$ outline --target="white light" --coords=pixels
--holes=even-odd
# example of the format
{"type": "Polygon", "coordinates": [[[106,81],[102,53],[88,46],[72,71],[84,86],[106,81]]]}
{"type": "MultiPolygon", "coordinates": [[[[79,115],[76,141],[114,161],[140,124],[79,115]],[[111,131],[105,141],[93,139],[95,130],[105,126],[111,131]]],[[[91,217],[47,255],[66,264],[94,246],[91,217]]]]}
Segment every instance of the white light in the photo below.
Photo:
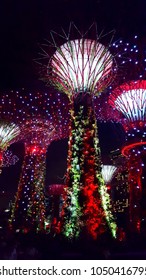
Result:
{"type": "Polygon", "coordinates": [[[77,39],[79,40],[69,41],[63,45],[57,50],[53,56],[51,61],[52,71],[58,78],[58,80],[62,81],[66,87],[70,88],[72,92],[82,92],[86,91],[93,92],[96,88],[98,82],[109,74],[111,70],[113,62],[112,61],[112,56],[105,46],[95,41],[86,39],[77,39]]]}
{"type": "Polygon", "coordinates": [[[19,135],[20,131],[18,125],[17,127],[14,123],[6,124],[8,123],[4,123],[0,124],[0,147],[1,149],[5,149],[9,143],[9,146],[13,141],[14,138],[19,135]]]}
{"type": "Polygon", "coordinates": [[[131,121],[137,121],[135,120],[141,121],[139,120],[144,121],[146,116],[146,90],[142,89],[133,89],[131,90],[123,92],[120,96],[119,95],[115,101],[116,108],[120,111],[131,121]]]}
{"type": "Polygon", "coordinates": [[[110,183],[110,182],[114,176],[117,169],[118,168],[112,165],[102,165],[102,171],[101,169],[102,176],[105,182],[106,183],[110,183]]]}

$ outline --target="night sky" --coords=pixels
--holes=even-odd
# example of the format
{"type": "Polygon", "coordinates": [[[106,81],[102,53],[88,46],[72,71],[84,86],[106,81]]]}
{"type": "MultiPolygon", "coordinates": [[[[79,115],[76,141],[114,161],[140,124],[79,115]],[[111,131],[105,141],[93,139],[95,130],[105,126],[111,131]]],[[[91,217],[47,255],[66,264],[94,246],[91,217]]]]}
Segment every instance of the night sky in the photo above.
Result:
{"type": "MultiPolygon", "coordinates": [[[[0,90],[1,94],[6,90],[15,89],[25,87],[33,91],[34,88],[40,90],[49,90],[39,79],[36,65],[34,61],[39,55],[39,48],[38,44],[43,42],[44,39],[50,38],[50,30],[54,30],[61,34],[61,26],[67,31],[70,22],[73,21],[81,31],[84,31],[92,24],[93,20],[97,22],[99,32],[103,30],[107,32],[114,29],[116,31],[115,40],[121,38],[127,38],[135,34],[142,36],[146,34],[146,0],[132,1],[124,0],[120,1],[116,0],[42,0],[17,1],[19,0],[2,0],[0,2],[0,90]]],[[[46,185],[53,183],[62,183],[66,168],[67,148],[67,139],[52,143],[48,149],[47,162],[47,170],[46,185]]],[[[17,155],[20,159],[16,165],[8,168],[5,168],[0,176],[1,200],[0,208],[7,207],[8,201],[12,199],[17,187],[20,174],[21,166],[24,154],[24,148],[22,142],[11,146],[11,148],[17,155]],[[1,193],[4,189],[5,193],[1,193]]],[[[122,130],[114,125],[99,124],[99,134],[102,150],[103,157],[106,161],[110,150],[118,148],[122,145],[123,137],[122,130]]]]}

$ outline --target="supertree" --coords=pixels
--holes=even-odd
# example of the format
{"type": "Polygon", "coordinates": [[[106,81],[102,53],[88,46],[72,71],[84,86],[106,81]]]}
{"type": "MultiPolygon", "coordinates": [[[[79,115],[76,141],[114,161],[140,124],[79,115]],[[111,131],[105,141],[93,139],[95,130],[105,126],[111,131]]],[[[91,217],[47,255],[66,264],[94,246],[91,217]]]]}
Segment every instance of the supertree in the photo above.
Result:
{"type": "Polygon", "coordinates": [[[141,212],[142,184],[142,180],[144,180],[144,157],[146,149],[146,80],[139,80],[123,84],[120,86],[114,89],[109,98],[109,104],[116,109],[124,116],[120,118],[123,125],[126,135],[126,142],[122,150],[122,154],[127,157],[128,161],[128,167],[129,177],[128,179],[129,183],[130,199],[129,203],[130,211],[130,225],[131,230],[136,231],[140,231],[141,221],[141,212]]]}
{"type": "Polygon", "coordinates": [[[46,163],[46,154],[48,145],[54,140],[61,139],[68,136],[68,111],[63,111],[60,107],[61,102],[65,103],[65,98],[61,98],[60,94],[54,92],[53,99],[51,93],[39,92],[32,93],[23,89],[20,91],[13,91],[3,96],[3,102],[7,107],[7,112],[2,113],[6,119],[8,114],[10,118],[14,118],[16,123],[19,123],[20,133],[20,140],[24,142],[25,150],[25,154],[17,192],[15,197],[15,201],[10,221],[10,226],[14,229],[20,229],[26,232],[30,230],[38,231],[44,229],[45,215],[44,194],[46,163]]]}
{"type": "Polygon", "coordinates": [[[95,95],[94,100],[94,105],[97,119],[105,122],[110,121],[119,123],[121,118],[121,114],[117,111],[115,107],[109,106],[108,99],[109,95],[112,91],[114,89],[120,85],[127,82],[132,81],[142,80],[146,80],[146,60],[145,49],[146,39],[136,35],[133,35],[129,40],[125,39],[119,39],[113,42],[110,47],[110,51],[116,55],[117,71],[116,78],[112,80],[112,82],[104,93],[98,98],[95,95]]]}
{"type": "MultiPolygon", "coordinates": [[[[71,104],[71,120],[68,157],[67,180],[67,195],[64,204],[64,231],[65,235],[71,238],[78,237],[81,229],[84,228],[94,239],[105,230],[105,215],[101,201],[101,193],[105,187],[104,181],[101,174],[100,163],[100,149],[98,137],[98,131],[94,111],[93,100],[93,96],[99,94],[108,86],[112,79],[115,70],[114,59],[109,50],[109,45],[105,46],[99,42],[100,40],[97,31],[92,30],[97,28],[95,24],[84,34],[80,33],[75,26],[71,24],[68,36],[64,33],[60,37],[63,41],[61,46],[57,46],[55,39],[56,33],[52,33],[53,43],[55,51],[50,58],[49,51],[43,48],[43,58],[45,62],[41,62],[41,74],[44,80],[51,83],[60,90],[67,94],[71,104]],[[72,27],[77,31],[77,36],[81,39],[72,39],[71,33],[72,27]],[[95,38],[89,39],[91,28],[95,38]]],[[[113,235],[115,235],[115,225],[112,219],[110,226],[113,235]]]]}
{"type": "Polygon", "coordinates": [[[50,121],[41,119],[34,118],[36,119],[27,120],[21,127],[21,133],[23,133],[24,142],[25,148],[25,155],[22,167],[22,171],[15,200],[15,207],[13,215],[14,215],[13,221],[16,225],[23,224],[25,231],[30,229],[34,228],[34,230],[44,230],[45,213],[44,196],[44,191],[46,163],[46,154],[48,146],[53,139],[55,133],[56,136],[56,132],[50,121]],[[22,207],[24,203],[24,209],[22,207]]]}
{"type": "MultiPolygon", "coordinates": [[[[0,168],[6,164],[3,163],[4,159],[3,157],[4,153],[11,144],[18,141],[18,137],[20,133],[20,131],[19,126],[14,123],[10,121],[8,121],[1,119],[0,124],[0,168]]],[[[1,113],[0,113],[1,116],[3,114],[1,113]]],[[[4,109],[5,111],[5,106],[4,109]]]]}
{"type": "MultiPolygon", "coordinates": [[[[119,142],[120,146],[125,146],[125,150],[121,150],[123,154],[126,154],[126,147],[130,137],[129,133],[135,142],[136,143],[138,141],[137,136],[135,138],[135,130],[141,131],[141,135],[139,134],[139,142],[144,141],[145,135],[142,131],[144,131],[145,127],[145,95],[144,91],[145,87],[146,74],[146,65],[145,46],[146,40],[140,36],[135,35],[128,40],[130,41],[121,39],[113,43],[112,48],[118,53],[117,58],[117,64],[121,66],[118,69],[116,79],[114,79],[112,83],[107,90],[107,94],[102,94],[100,98],[95,100],[96,115],[97,119],[105,122],[108,121],[115,127],[114,134],[119,138],[119,142]],[[143,113],[143,121],[142,127],[139,127],[139,118],[140,120],[143,113]],[[110,94],[116,98],[112,97],[113,101],[107,102],[110,94]],[[135,129],[131,134],[130,124],[132,127],[132,122],[135,129]],[[118,93],[116,95],[112,93],[116,90],[118,89],[118,93]],[[125,133],[126,131],[127,140],[124,145],[125,139],[125,133]],[[123,91],[125,92],[129,90],[129,94],[124,94],[123,91]],[[117,104],[114,102],[117,98],[117,104]],[[118,87],[123,84],[125,85],[120,87],[118,87]],[[137,121],[135,120],[137,115],[137,121]],[[141,90],[140,87],[140,83],[141,85],[141,90]],[[109,105],[112,103],[112,106],[109,105]]],[[[140,213],[145,216],[144,211],[140,205],[140,201],[144,199],[145,195],[144,180],[144,166],[142,166],[142,176],[141,176],[143,184],[142,193],[142,199],[140,190],[136,192],[139,192],[139,196],[135,191],[135,199],[137,199],[139,206],[139,211],[137,206],[134,206],[134,199],[132,203],[132,195],[131,193],[130,197],[130,209],[131,217],[132,213],[132,204],[138,214],[140,219],[140,213]]],[[[125,166],[127,166],[127,174],[131,167],[129,157],[131,156],[127,154],[126,163],[128,159],[128,166],[125,162],[125,166]]],[[[144,144],[140,148],[144,150],[141,155],[142,157],[142,165],[144,164],[145,160],[144,144]]],[[[137,226],[140,230],[140,224],[138,221],[137,226]]],[[[131,159],[131,164],[134,165],[134,163],[131,159]]],[[[130,189],[132,188],[130,182],[129,184],[130,189]]],[[[133,177],[137,177],[136,176],[133,172],[133,177]]],[[[136,229],[136,221],[135,223],[135,231],[136,229]]],[[[131,230],[133,228],[130,226],[131,230]]],[[[131,151],[132,154],[132,148],[131,151]]],[[[139,176],[140,179],[140,173],[139,176]]]]}

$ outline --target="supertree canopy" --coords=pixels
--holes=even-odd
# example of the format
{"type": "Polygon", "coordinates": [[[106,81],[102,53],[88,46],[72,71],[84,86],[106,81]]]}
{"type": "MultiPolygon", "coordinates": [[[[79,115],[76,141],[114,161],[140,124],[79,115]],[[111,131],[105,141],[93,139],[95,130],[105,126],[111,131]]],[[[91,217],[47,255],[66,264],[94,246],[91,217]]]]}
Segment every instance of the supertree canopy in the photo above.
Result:
{"type": "MultiPolygon", "coordinates": [[[[100,40],[96,32],[94,32],[94,38],[88,38],[90,28],[86,33],[81,35],[78,30],[78,39],[71,38],[70,34],[64,36],[64,42],[61,46],[57,46],[56,42],[52,33],[55,50],[54,54],[50,58],[47,51],[44,50],[43,55],[44,62],[42,74],[47,83],[51,81],[55,87],[67,94],[71,103],[71,122],[69,142],[67,178],[68,189],[64,205],[64,220],[65,218],[64,231],[65,235],[69,237],[77,237],[82,229],[86,230],[94,239],[105,230],[105,215],[101,201],[101,193],[105,185],[101,174],[100,165],[100,150],[98,137],[98,133],[92,100],[94,95],[97,95],[106,88],[112,79],[114,71],[114,59],[109,50],[109,45],[105,46],[99,42],[100,40]]],[[[112,234],[115,235],[115,225],[112,220],[111,225],[112,234]]],[[[94,24],[92,28],[96,26],[94,24]]]]}
{"type": "Polygon", "coordinates": [[[106,183],[110,183],[112,180],[114,176],[117,169],[117,167],[112,165],[102,165],[102,175],[105,182],[106,183]]]}
{"type": "Polygon", "coordinates": [[[19,126],[12,122],[4,121],[1,120],[0,125],[0,165],[2,168],[3,164],[3,154],[11,144],[18,140],[18,135],[19,137],[20,131],[19,126]]]}
{"type": "MultiPolygon", "coordinates": [[[[97,94],[105,88],[112,76],[111,74],[111,70],[113,63],[113,58],[107,48],[95,40],[91,40],[82,38],[80,39],[68,41],[63,45],[57,49],[51,60],[50,64],[52,68],[52,76],[51,78],[55,86],[62,90],[70,96],[70,98],[75,98],[77,94],[84,92],[88,93],[97,94]]],[[[48,72],[49,75],[49,69],[48,72]]]]}
{"type": "Polygon", "coordinates": [[[26,232],[30,230],[40,231],[44,229],[45,216],[44,193],[45,180],[46,160],[46,154],[48,145],[54,140],[60,139],[64,137],[68,137],[68,123],[69,115],[68,111],[63,111],[60,107],[60,103],[65,105],[65,97],[61,98],[61,95],[57,93],[53,93],[53,99],[51,94],[35,92],[33,94],[24,90],[18,91],[13,91],[3,96],[3,103],[7,108],[7,112],[3,111],[3,119],[11,118],[15,120],[15,123],[19,123],[20,131],[20,135],[19,139],[24,142],[25,148],[25,154],[17,192],[16,194],[15,201],[10,221],[11,228],[20,229],[26,232]]]}
{"type": "Polygon", "coordinates": [[[143,160],[146,149],[146,80],[139,80],[123,84],[115,89],[112,93],[109,98],[109,102],[111,106],[116,108],[124,116],[120,118],[126,133],[126,142],[122,150],[123,155],[128,157],[129,182],[130,198],[130,220],[133,230],[140,230],[141,220],[141,214],[142,210],[141,207],[142,187],[144,178],[143,174],[144,164],[143,160]]]}
{"type": "MultiPolygon", "coordinates": [[[[112,82],[109,86],[106,93],[103,93],[100,98],[94,97],[95,107],[97,118],[102,121],[113,121],[120,122],[121,116],[119,113],[122,109],[126,110],[131,108],[126,106],[126,99],[124,104],[123,102],[123,107],[119,106],[119,112],[113,107],[109,106],[108,100],[109,94],[113,92],[114,89],[120,87],[118,86],[124,84],[125,89],[122,90],[126,91],[126,83],[128,83],[128,87],[130,87],[129,82],[134,81],[142,81],[146,80],[146,64],[145,45],[146,41],[145,38],[140,37],[136,35],[127,40],[125,39],[120,39],[112,43],[110,47],[111,52],[116,55],[116,62],[118,66],[116,78],[112,80],[112,82]]],[[[118,94],[123,98],[122,91],[118,94]]],[[[130,101],[128,105],[130,106],[130,101]]],[[[140,95],[140,90],[139,93],[140,95]]],[[[117,101],[118,102],[119,98],[117,101]]]]}
{"type": "Polygon", "coordinates": [[[136,81],[121,85],[115,90],[111,100],[110,103],[115,103],[117,109],[122,112],[125,116],[130,122],[130,123],[138,121],[144,122],[145,120],[146,99],[146,81],[144,80],[138,80],[140,81],[136,81]]]}

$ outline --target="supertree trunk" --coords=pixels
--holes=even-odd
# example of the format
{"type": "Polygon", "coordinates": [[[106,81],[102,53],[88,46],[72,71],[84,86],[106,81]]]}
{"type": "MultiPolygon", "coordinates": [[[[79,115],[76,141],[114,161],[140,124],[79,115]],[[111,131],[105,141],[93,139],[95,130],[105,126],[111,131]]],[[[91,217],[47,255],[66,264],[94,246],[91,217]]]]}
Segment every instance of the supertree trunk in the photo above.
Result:
{"type": "Polygon", "coordinates": [[[16,194],[14,206],[12,212],[10,224],[13,229],[19,229],[25,232],[32,231],[43,231],[44,229],[45,214],[44,195],[44,185],[46,166],[46,153],[40,154],[32,154],[26,153],[22,166],[22,170],[18,187],[18,190],[16,194]]]}
{"type": "Polygon", "coordinates": [[[67,170],[67,177],[66,184],[67,186],[64,198],[65,203],[63,208],[64,228],[64,232],[66,236],[70,238],[74,237],[78,237],[80,232],[81,226],[81,218],[82,212],[81,207],[79,201],[79,197],[81,186],[81,150],[83,146],[82,142],[83,136],[83,132],[82,125],[80,121],[80,120],[82,116],[82,107],[77,116],[74,111],[75,110],[71,110],[71,127],[69,139],[68,157],[67,162],[68,163],[67,170]]]}
{"type": "Polygon", "coordinates": [[[129,205],[130,231],[133,232],[138,232],[140,231],[141,223],[141,208],[142,188],[142,184],[141,180],[142,172],[142,162],[141,157],[139,154],[139,148],[138,150],[135,146],[134,152],[130,151],[129,153],[128,160],[128,168],[129,172],[128,176],[129,190],[129,205]]]}
{"type": "Polygon", "coordinates": [[[102,202],[101,198],[100,193],[101,184],[104,183],[101,174],[100,168],[101,164],[100,157],[100,153],[99,142],[95,143],[98,138],[96,123],[93,110],[90,109],[84,121],[85,129],[85,133],[83,141],[84,145],[82,157],[83,165],[83,189],[82,189],[84,201],[83,206],[83,211],[84,215],[85,223],[87,230],[92,237],[95,238],[102,233],[105,229],[105,214],[102,207],[102,202]]]}
{"type": "Polygon", "coordinates": [[[90,96],[86,96],[74,105],[74,109],[71,114],[72,118],[72,130],[69,145],[68,163],[67,182],[68,187],[67,192],[67,196],[64,213],[65,219],[65,234],[70,237],[77,237],[83,228],[94,238],[101,234],[104,230],[105,221],[105,217],[102,205],[100,194],[100,190],[101,180],[103,183],[103,180],[99,170],[100,162],[100,151],[99,144],[97,140],[97,127],[95,118],[94,111],[90,105],[91,101],[90,96]]]}

